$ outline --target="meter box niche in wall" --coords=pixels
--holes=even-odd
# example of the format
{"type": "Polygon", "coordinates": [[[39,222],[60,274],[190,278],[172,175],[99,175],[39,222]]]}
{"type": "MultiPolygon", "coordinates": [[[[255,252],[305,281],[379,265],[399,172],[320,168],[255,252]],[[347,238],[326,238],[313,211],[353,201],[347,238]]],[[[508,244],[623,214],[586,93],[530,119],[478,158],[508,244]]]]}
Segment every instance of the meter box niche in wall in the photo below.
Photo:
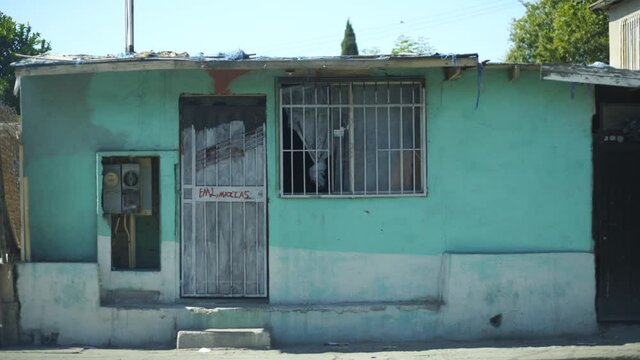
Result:
{"type": "MultiPolygon", "coordinates": [[[[103,164],[103,181],[102,204],[103,210],[105,214],[109,214],[138,213],[142,211],[141,193],[152,186],[150,176],[144,176],[141,172],[141,164],[130,162],[125,163],[111,163],[103,164]]],[[[108,159],[115,162],[113,158],[106,158],[108,159]]],[[[146,212],[151,213],[150,209],[146,212]]]]}
{"type": "Polygon", "coordinates": [[[159,189],[160,182],[159,173],[159,156],[141,156],[115,155],[115,156],[101,156],[102,192],[102,205],[103,213],[111,228],[111,270],[158,270],[160,266],[160,235],[159,206],[160,202],[159,189]]]}

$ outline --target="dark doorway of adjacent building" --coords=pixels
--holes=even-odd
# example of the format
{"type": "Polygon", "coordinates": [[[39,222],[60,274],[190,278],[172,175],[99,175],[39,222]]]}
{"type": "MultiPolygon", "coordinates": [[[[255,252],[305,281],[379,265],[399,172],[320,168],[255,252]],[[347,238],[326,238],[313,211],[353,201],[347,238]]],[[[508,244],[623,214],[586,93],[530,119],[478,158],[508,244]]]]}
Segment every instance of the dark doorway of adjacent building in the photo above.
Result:
{"type": "Polygon", "coordinates": [[[626,88],[599,86],[596,90],[597,111],[594,118],[593,135],[594,181],[594,231],[597,278],[597,298],[598,321],[624,322],[640,322],[640,90],[626,88]]]}

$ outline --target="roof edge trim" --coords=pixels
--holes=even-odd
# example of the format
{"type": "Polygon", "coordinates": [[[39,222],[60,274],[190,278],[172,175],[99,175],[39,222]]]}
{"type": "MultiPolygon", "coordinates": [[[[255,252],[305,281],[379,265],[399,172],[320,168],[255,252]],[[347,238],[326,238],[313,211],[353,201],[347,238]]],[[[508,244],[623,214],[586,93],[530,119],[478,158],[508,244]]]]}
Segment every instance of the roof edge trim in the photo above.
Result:
{"type": "Polygon", "coordinates": [[[541,79],[547,80],[576,83],[625,87],[636,88],[640,87],[640,71],[611,68],[599,68],[586,66],[570,65],[543,65],[541,68],[541,79]]]}
{"type": "Polygon", "coordinates": [[[442,57],[391,57],[382,59],[376,58],[367,58],[363,59],[353,58],[344,59],[336,57],[332,58],[302,59],[256,59],[237,61],[211,60],[207,61],[167,59],[148,59],[101,61],[92,61],[80,63],[68,62],[37,63],[27,64],[16,64],[16,76],[54,75],[111,72],[154,70],[201,69],[232,69],[243,70],[276,69],[286,70],[290,69],[327,70],[346,70],[369,69],[402,68],[468,67],[476,66],[479,60],[476,54],[442,57]]]}

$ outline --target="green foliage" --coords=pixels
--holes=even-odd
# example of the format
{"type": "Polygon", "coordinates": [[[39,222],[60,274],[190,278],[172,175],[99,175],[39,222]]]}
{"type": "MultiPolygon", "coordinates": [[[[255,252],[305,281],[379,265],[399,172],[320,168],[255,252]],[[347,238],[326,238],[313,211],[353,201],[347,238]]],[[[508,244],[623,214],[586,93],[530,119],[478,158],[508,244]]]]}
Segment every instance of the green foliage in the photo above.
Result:
{"type": "Polygon", "coordinates": [[[400,35],[397,39],[391,51],[392,55],[431,55],[435,53],[434,49],[428,42],[425,38],[421,37],[414,39],[404,35],[400,35]]]}
{"type": "Polygon", "coordinates": [[[358,50],[355,33],[349,20],[348,19],[346,26],[343,39],[341,45],[341,55],[359,55],[358,50]]]}
{"type": "Polygon", "coordinates": [[[526,9],[525,15],[521,18],[513,21],[510,34],[511,47],[505,59],[510,62],[525,63],[563,63],[588,64],[597,61],[608,62],[608,21],[606,13],[589,11],[589,5],[593,0],[540,0],[536,2],[522,2],[526,9]]]}
{"type": "Polygon", "coordinates": [[[30,55],[36,55],[44,53],[50,50],[50,43],[41,38],[39,33],[33,32],[30,25],[17,23],[10,17],[0,11],[0,100],[7,105],[12,107],[19,111],[19,99],[13,93],[15,78],[14,70],[9,64],[20,59],[15,54],[30,55]]]}
{"type": "Polygon", "coordinates": [[[366,48],[361,50],[362,55],[379,55],[381,52],[380,48],[376,47],[372,47],[370,48],[366,48]]]}

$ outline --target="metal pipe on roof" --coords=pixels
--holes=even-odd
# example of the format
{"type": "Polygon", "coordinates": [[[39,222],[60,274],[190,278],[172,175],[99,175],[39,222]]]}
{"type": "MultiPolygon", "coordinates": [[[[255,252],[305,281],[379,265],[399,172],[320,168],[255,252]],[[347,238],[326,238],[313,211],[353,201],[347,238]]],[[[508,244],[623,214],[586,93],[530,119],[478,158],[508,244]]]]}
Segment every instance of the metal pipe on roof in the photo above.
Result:
{"type": "Polygon", "coordinates": [[[134,53],[134,0],[125,0],[125,53],[130,54],[134,53]]]}

